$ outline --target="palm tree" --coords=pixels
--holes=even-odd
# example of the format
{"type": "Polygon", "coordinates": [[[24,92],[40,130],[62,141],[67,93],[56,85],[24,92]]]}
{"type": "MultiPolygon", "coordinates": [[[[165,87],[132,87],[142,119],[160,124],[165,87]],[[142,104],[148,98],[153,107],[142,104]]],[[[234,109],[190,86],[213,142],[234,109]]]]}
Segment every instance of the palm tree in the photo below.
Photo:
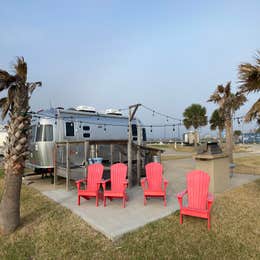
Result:
{"type": "MultiPolygon", "coordinates": [[[[256,58],[255,56],[256,63],[257,64],[253,65],[249,63],[243,63],[239,65],[239,78],[241,83],[240,90],[241,93],[245,93],[247,94],[251,92],[259,92],[260,90],[260,49],[257,53],[256,58]]],[[[250,121],[254,119],[257,119],[259,124],[260,124],[260,99],[258,99],[248,112],[245,117],[245,121],[250,121]]]]}
{"type": "Polygon", "coordinates": [[[14,66],[15,75],[11,75],[6,71],[0,69],[0,92],[6,90],[7,92],[7,96],[0,99],[0,106],[2,113],[2,119],[6,118],[8,111],[10,118],[8,122],[8,135],[5,146],[4,159],[4,168],[5,174],[4,187],[0,207],[0,228],[3,233],[6,234],[13,232],[20,223],[20,195],[22,179],[26,159],[29,154],[28,147],[28,140],[30,133],[30,129],[31,117],[28,113],[30,108],[29,103],[30,95],[36,87],[41,85],[41,82],[27,83],[27,65],[23,57],[18,57],[16,63],[14,66]]]}
{"type": "Polygon", "coordinates": [[[226,140],[227,152],[229,156],[229,160],[233,165],[233,128],[232,119],[234,115],[234,112],[239,109],[241,105],[243,105],[246,100],[246,97],[241,93],[237,93],[235,94],[231,92],[231,82],[227,82],[226,86],[220,85],[218,85],[216,90],[215,91],[210,97],[209,102],[213,102],[218,104],[219,106],[219,112],[223,117],[225,122],[226,136],[226,140]]]}
{"type": "Polygon", "coordinates": [[[195,130],[195,148],[197,145],[197,131],[198,127],[207,125],[207,119],[206,112],[206,108],[201,106],[200,104],[192,104],[191,106],[187,107],[183,113],[184,118],[183,122],[187,130],[188,129],[192,126],[195,130]]]}
{"type": "Polygon", "coordinates": [[[221,135],[225,127],[225,122],[222,114],[221,116],[220,113],[219,109],[215,109],[212,114],[209,123],[210,121],[210,128],[211,130],[215,130],[218,129],[218,132],[220,144],[222,147],[222,137],[221,135]]]}

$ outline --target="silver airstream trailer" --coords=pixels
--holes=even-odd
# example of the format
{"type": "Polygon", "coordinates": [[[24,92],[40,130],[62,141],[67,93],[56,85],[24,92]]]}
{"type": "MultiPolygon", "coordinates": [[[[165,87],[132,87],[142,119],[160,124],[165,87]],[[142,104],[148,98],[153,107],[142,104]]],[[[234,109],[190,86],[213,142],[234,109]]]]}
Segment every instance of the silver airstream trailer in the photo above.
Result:
{"type": "MultiPolygon", "coordinates": [[[[35,169],[35,172],[39,172],[53,169],[53,151],[55,142],[59,142],[68,140],[73,141],[98,140],[128,140],[128,117],[123,116],[120,111],[113,109],[109,109],[102,113],[98,113],[93,107],[79,106],[74,109],[52,108],[47,110],[43,110],[37,113],[33,114],[32,125],[31,144],[31,154],[27,166],[35,169]]],[[[137,118],[132,121],[133,142],[137,140],[137,124],[142,124],[137,118]]],[[[109,156],[104,149],[102,156],[104,159],[109,156]]],[[[144,128],[142,138],[146,142],[146,134],[144,128]]],[[[64,157],[61,153],[59,156],[64,157]]],[[[84,151],[76,151],[79,153],[84,151]]],[[[62,162],[63,158],[59,158],[62,162]]]]}

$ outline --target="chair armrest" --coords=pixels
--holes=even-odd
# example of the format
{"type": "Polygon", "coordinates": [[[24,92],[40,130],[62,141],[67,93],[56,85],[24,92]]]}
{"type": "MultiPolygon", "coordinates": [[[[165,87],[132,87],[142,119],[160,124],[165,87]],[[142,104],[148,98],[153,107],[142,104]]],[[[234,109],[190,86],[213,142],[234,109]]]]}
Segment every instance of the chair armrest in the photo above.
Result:
{"type": "Polygon", "coordinates": [[[80,188],[80,184],[84,182],[87,182],[87,179],[80,179],[82,180],[78,180],[75,182],[79,191],[80,188]]]}
{"type": "Polygon", "coordinates": [[[164,188],[164,190],[165,192],[168,184],[168,180],[164,179],[163,178],[164,188]]]}
{"type": "Polygon", "coordinates": [[[106,180],[102,180],[101,183],[104,191],[105,189],[106,191],[106,183],[110,182],[111,180],[112,179],[108,179],[106,180]]]}
{"type": "Polygon", "coordinates": [[[208,207],[209,212],[210,210],[214,200],[214,196],[210,193],[208,193],[207,203],[208,207]]]}
{"type": "Polygon", "coordinates": [[[147,178],[145,177],[143,178],[142,178],[140,182],[143,189],[144,191],[145,187],[145,183],[147,182],[147,178]]]}
{"type": "Polygon", "coordinates": [[[177,194],[178,201],[180,206],[180,210],[182,207],[182,202],[184,195],[188,192],[186,188],[185,190],[177,194]]]}
{"type": "Polygon", "coordinates": [[[183,196],[187,193],[187,189],[186,189],[181,192],[177,194],[177,198],[180,199],[178,198],[183,198],[183,196]]]}
{"type": "Polygon", "coordinates": [[[128,184],[128,181],[127,180],[123,182],[124,187],[127,188],[128,184]]]}

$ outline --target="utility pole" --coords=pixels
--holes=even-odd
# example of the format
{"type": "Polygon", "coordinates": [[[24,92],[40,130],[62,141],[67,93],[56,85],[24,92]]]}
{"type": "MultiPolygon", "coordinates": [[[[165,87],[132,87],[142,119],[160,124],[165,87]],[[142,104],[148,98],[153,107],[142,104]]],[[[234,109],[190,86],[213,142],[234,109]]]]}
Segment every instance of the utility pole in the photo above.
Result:
{"type": "Polygon", "coordinates": [[[133,184],[132,164],[132,123],[131,123],[138,108],[141,104],[137,104],[129,106],[129,110],[128,127],[128,149],[127,155],[128,153],[128,177],[129,187],[131,188],[133,184]]]}

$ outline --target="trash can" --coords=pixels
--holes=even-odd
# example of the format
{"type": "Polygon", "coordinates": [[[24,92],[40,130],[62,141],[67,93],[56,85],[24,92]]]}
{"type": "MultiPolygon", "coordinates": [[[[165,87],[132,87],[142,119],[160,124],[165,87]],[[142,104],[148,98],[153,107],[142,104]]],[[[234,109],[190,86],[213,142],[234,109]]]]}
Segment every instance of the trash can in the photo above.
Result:
{"type": "Polygon", "coordinates": [[[153,162],[157,162],[160,163],[161,161],[161,157],[157,155],[155,156],[153,156],[153,162]]]}
{"type": "Polygon", "coordinates": [[[103,159],[104,158],[98,157],[94,157],[96,158],[90,158],[88,159],[88,163],[91,164],[102,163],[103,159]]]}

